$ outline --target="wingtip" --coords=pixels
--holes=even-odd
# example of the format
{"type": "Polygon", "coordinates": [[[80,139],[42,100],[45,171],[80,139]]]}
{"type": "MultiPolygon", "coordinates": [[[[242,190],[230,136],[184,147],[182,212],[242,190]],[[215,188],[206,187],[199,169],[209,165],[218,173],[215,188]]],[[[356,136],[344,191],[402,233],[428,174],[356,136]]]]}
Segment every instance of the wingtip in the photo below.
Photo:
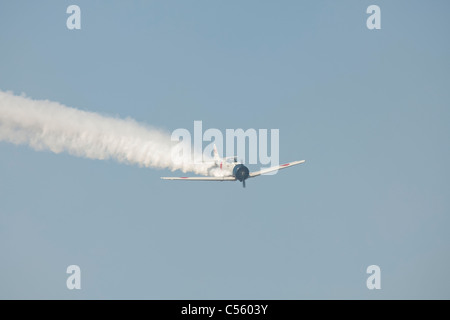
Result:
{"type": "Polygon", "coordinates": [[[307,161],[305,160],[298,160],[300,161],[295,161],[287,164],[289,164],[294,165],[301,164],[307,161]]]}

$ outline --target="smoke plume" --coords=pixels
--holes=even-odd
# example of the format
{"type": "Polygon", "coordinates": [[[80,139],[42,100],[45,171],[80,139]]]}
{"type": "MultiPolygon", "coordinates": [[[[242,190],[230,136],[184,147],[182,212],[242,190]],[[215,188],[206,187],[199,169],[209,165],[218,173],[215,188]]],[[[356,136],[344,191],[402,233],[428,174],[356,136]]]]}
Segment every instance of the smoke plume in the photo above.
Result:
{"type": "Polygon", "coordinates": [[[186,155],[182,161],[172,161],[172,153],[176,143],[171,140],[169,134],[139,123],[132,119],[121,119],[102,115],[65,106],[59,103],[46,100],[34,100],[27,97],[14,95],[9,92],[0,91],[0,140],[16,144],[25,144],[36,150],[48,150],[55,153],[66,152],[75,156],[101,160],[106,159],[113,159],[121,163],[132,164],[139,166],[183,171],[204,175],[211,174],[211,164],[194,164],[191,155],[186,155]]]}

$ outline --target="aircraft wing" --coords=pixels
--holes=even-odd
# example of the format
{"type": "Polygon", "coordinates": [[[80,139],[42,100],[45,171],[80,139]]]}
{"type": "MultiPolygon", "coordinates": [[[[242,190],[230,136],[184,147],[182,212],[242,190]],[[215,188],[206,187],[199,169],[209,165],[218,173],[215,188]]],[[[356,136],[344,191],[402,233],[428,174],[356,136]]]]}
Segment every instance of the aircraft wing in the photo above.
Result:
{"type": "Polygon", "coordinates": [[[226,176],[222,177],[161,177],[161,179],[166,180],[181,180],[200,181],[235,181],[236,179],[235,177],[231,176],[226,176]]]}
{"type": "Polygon", "coordinates": [[[306,161],[304,160],[299,160],[301,161],[296,161],[284,164],[277,166],[272,167],[264,169],[260,171],[255,172],[251,172],[249,175],[249,178],[255,177],[261,175],[274,171],[279,170],[286,168],[303,163],[306,161]]]}

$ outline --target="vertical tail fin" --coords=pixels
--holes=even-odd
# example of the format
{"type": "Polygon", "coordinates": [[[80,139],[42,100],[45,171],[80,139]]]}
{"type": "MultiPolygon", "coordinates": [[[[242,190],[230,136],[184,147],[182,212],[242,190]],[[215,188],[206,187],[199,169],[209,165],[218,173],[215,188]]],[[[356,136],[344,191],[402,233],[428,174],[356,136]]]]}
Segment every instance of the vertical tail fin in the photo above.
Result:
{"type": "Polygon", "coordinates": [[[214,144],[213,152],[214,156],[214,160],[218,161],[219,160],[220,160],[216,145],[214,144]]]}

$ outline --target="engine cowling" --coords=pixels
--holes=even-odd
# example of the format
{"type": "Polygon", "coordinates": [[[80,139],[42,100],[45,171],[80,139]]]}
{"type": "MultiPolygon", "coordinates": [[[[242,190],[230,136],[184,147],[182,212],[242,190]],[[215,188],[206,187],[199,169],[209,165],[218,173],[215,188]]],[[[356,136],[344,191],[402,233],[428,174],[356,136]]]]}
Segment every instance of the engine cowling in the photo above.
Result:
{"type": "Polygon", "coordinates": [[[241,182],[245,180],[249,177],[249,170],[246,166],[242,164],[237,164],[233,169],[233,174],[236,178],[238,180],[241,182]]]}

